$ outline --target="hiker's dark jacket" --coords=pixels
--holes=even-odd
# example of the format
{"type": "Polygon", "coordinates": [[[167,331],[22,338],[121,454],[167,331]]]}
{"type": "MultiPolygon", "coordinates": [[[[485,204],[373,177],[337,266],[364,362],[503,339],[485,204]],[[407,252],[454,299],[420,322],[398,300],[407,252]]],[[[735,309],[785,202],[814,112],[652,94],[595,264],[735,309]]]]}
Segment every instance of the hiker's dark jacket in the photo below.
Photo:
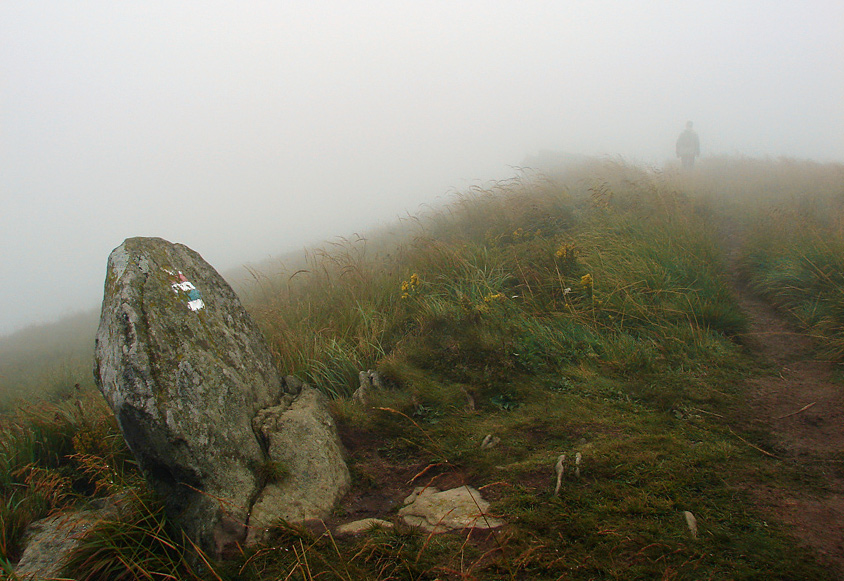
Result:
{"type": "Polygon", "coordinates": [[[676,154],[678,157],[693,156],[700,156],[700,147],[698,135],[694,130],[686,129],[680,135],[676,143],[676,154]]]}

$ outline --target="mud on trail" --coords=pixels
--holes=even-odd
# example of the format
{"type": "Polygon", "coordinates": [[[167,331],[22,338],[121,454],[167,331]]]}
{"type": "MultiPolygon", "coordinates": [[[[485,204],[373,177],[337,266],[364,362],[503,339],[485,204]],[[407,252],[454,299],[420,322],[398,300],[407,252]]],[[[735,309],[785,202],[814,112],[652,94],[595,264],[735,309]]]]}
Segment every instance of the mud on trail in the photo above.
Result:
{"type": "Polygon", "coordinates": [[[794,473],[801,475],[798,485],[785,485],[784,480],[764,479],[760,482],[748,482],[751,494],[763,514],[786,524],[797,539],[820,556],[840,578],[844,579],[844,420],[844,388],[834,363],[817,359],[817,345],[812,338],[798,332],[783,315],[755,296],[735,278],[734,291],[740,307],[748,317],[749,329],[743,340],[749,351],[774,373],[748,378],[742,390],[746,400],[730,422],[736,433],[753,434],[752,440],[763,443],[759,448],[775,457],[794,473]]]}

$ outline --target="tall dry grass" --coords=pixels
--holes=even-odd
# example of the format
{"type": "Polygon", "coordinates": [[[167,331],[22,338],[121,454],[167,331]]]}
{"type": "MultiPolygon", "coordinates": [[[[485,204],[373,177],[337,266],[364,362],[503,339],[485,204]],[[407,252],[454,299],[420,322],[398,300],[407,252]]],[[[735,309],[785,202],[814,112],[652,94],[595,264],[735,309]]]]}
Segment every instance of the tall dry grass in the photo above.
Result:
{"type": "Polygon", "coordinates": [[[752,289],[792,315],[795,321],[808,333],[815,336],[826,355],[839,362],[844,361],[844,236],[844,165],[782,159],[778,160],[721,160],[718,173],[706,180],[706,186],[725,199],[724,209],[740,248],[740,265],[742,274],[752,289]],[[714,180],[725,174],[724,185],[718,187],[714,180]]]}
{"type": "Polygon", "coordinates": [[[339,241],[310,252],[296,269],[271,276],[255,272],[258,291],[250,306],[272,346],[283,372],[299,374],[333,396],[347,396],[356,388],[358,373],[427,343],[436,332],[434,352],[452,339],[474,345],[478,352],[459,356],[497,358],[502,364],[522,368],[597,356],[609,356],[608,364],[632,371],[640,349],[655,350],[663,361],[676,362],[708,349],[714,334],[733,334],[742,328],[742,317],[730,303],[721,253],[713,236],[708,203],[683,193],[674,177],[609,160],[575,172],[561,180],[524,176],[484,189],[476,188],[455,197],[445,206],[402,224],[403,231],[373,249],[373,242],[362,237],[339,241]],[[593,282],[586,285],[581,280],[587,274],[593,282]],[[679,333],[683,340],[668,339],[679,333]]]}

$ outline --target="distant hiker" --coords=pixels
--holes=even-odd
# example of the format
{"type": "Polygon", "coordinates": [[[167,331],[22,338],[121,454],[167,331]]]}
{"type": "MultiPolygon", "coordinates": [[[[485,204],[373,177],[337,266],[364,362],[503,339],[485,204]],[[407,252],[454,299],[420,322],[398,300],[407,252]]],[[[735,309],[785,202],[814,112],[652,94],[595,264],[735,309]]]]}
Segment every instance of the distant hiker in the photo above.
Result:
{"type": "Polygon", "coordinates": [[[676,143],[676,153],[677,157],[681,158],[682,162],[684,168],[691,168],[694,166],[695,158],[700,155],[700,147],[698,135],[693,129],[693,123],[689,120],[686,124],[686,128],[679,136],[676,143]]]}

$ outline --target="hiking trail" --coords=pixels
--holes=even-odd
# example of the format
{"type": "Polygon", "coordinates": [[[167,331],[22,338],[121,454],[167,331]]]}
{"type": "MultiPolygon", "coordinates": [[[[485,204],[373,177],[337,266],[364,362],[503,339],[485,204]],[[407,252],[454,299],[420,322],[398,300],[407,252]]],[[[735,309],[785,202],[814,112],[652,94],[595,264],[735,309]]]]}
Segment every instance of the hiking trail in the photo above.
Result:
{"type": "Polygon", "coordinates": [[[818,359],[816,344],[812,337],[795,329],[785,316],[754,295],[740,279],[737,266],[740,244],[734,235],[727,237],[734,293],[740,308],[748,317],[749,327],[743,341],[750,352],[762,363],[774,370],[773,374],[756,376],[745,380],[743,392],[746,400],[730,423],[737,433],[767,434],[767,452],[802,474],[800,481],[806,486],[787,486],[781,481],[767,479],[748,483],[751,494],[762,513],[789,526],[793,535],[827,562],[840,578],[844,579],[844,473],[842,469],[842,452],[844,448],[844,390],[834,362],[818,359]]]}

